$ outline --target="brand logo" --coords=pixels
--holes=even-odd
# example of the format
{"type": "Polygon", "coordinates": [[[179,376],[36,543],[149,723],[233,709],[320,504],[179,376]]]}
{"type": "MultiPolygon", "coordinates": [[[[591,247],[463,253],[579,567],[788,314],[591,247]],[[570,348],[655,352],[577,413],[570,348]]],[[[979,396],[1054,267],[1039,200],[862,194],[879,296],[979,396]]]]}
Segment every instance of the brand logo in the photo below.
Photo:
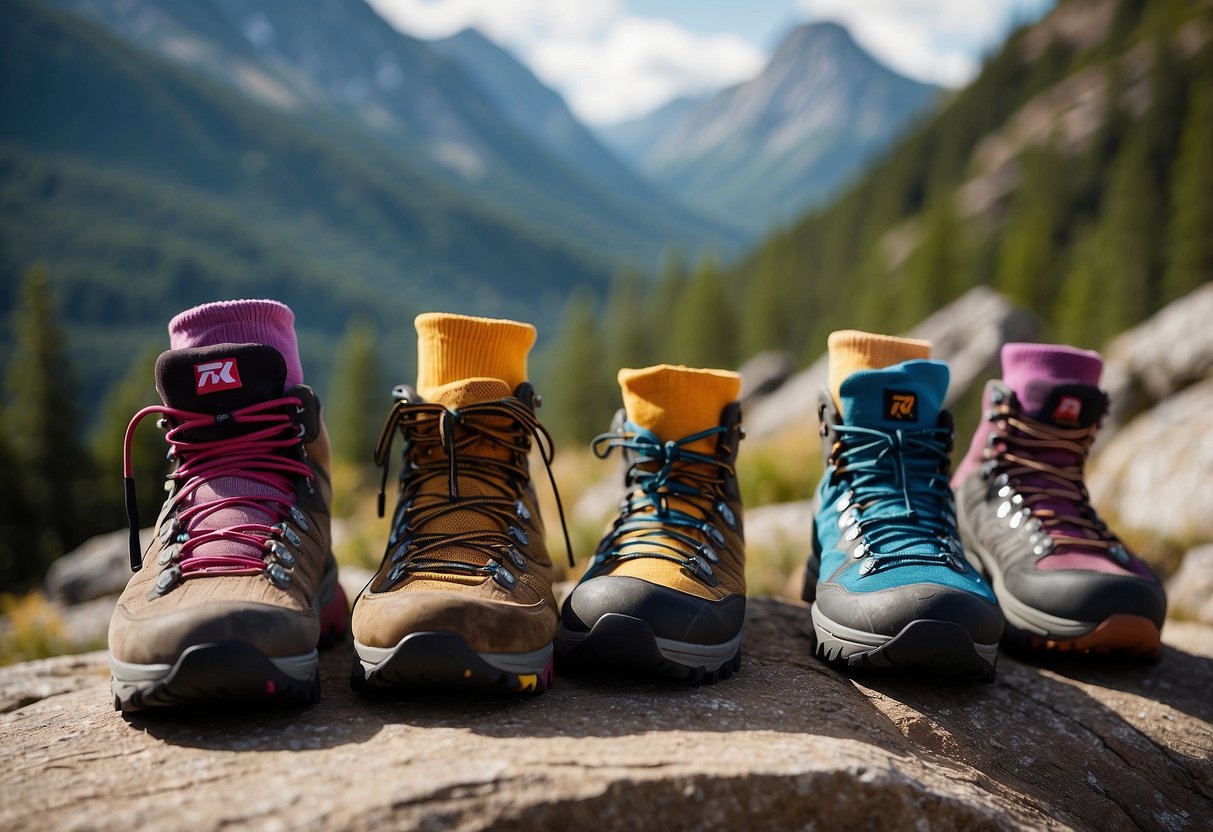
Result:
{"type": "Polygon", "coordinates": [[[207,394],[229,389],[234,389],[242,386],[235,359],[223,360],[203,363],[194,365],[196,384],[196,390],[198,394],[207,394]]]}
{"type": "Polygon", "coordinates": [[[893,390],[884,390],[884,405],[887,418],[899,421],[917,421],[918,417],[917,397],[915,393],[893,390]]]}
{"type": "Polygon", "coordinates": [[[1051,415],[1053,421],[1076,423],[1080,421],[1083,407],[1082,399],[1072,395],[1061,395],[1051,415]]]}

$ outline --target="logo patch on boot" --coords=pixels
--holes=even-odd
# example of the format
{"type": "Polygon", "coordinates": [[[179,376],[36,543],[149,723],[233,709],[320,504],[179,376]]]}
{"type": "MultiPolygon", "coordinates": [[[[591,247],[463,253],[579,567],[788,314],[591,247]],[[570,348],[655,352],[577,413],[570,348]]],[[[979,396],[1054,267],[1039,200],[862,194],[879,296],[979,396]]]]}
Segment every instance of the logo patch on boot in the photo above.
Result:
{"type": "Polygon", "coordinates": [[[196,392],[200,395],[238,388],[242,386],[235,358],[208,362],[194,365],[196,385],[196,392]]]}
{"type": "Polygon", "coordinates": [[[1072,395],[1061,395],[1058,400],[1050,416],[1051,421],[1059,423],[1076,425],[1081,421],[1083,409],[1083,401],[1080,397],[1072,395]]]}
{"type": "Polygon", "coordinates": [[[917,421],[918,417],[917,397],[916,393],[886,389],[884,393],[884,409],[886,418],[897,421],[917,421]]]}

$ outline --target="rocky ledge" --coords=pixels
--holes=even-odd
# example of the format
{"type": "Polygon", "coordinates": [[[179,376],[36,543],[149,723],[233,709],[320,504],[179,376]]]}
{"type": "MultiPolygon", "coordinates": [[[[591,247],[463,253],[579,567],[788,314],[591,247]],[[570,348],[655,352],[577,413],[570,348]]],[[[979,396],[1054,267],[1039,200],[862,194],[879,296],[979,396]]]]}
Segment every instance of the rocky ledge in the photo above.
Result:
{"type": "Polygon", "coordinates": [[[1162,661],[1150,667],[1074,662],[1035,665],[1003,656],[994,684],[961,684],[919,679],[844,675],[812,658],[806,608],[790,601],[751,599],[742,673],[717,685],[691,688],[631,679],[558,678],[554,690],[535,699],[427,696],[367,700],[347,686],[350,645],[325,655],[323,701],[315,707],[283,710],[257,708],[124,718],[112,710],[104,652],[52,659],[0,669],[0,829],[313,828],[391,829],[590,828],[1006,829],[1213,830],[1213,627],[1168,621],[1162,661]]]}

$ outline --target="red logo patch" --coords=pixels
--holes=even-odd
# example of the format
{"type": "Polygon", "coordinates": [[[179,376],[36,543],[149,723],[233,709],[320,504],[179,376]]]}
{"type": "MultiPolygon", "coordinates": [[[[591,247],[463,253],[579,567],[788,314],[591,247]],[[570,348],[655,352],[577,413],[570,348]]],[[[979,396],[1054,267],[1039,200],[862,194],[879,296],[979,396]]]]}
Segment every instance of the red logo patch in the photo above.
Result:
{"type": "Polygon", "coordinates": [[[226,359],[194,365],[197,394],[207,394],[230,389],[240,388],[242,385],[235,359],[226,359]]]}
{"type": "Polygon", "coordinates": [[[1055,421],[1071,422],[1076,423],[1080,421],[1082,413],[1083,402],[1078,396],[1064,395],[1060,397],[1051,415],[1051,419],[1055,421]]]}

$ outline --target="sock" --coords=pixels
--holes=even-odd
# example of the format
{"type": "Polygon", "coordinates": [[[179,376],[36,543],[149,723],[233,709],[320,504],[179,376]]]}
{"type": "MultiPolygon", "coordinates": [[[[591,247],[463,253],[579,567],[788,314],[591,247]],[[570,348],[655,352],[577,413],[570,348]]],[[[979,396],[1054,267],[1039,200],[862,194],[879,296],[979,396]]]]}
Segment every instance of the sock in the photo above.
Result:
{"type": "Polygon", "coordinates": [[[285,390],[303,382],[303,376],[294,327],[295,316],[289,307],[277,301],[264,299],[222,301],[204,304],[181,312],[171,320],[168,326],[171,350],[225,343],[245,344],[252,343],[269,345],[281,353],[286,363],[285,390]]]}
{"type": "Polygon", "coordinates": [[[881,369],[910,360],[930,358],[931,346],[930,341],[894,337],[853,330],[842,330],[831,333],[828,339],[828,365],[829,387],[841,415],[842,413],[840,388],[843,381],[855,371],[868,369],[881,369]]]}
{"type": "Polygon", "coordinates": [[[1076,384],[1097,387],[1102,369],[1102,360],[1099,353],[1067,346],[1026,343],[1006,343],[1001,350],[1002,379],[1015,393],[1024,411],[1035,414],[1042,408],[1051,389],[1061,384],[1076,384]]]}
{"type": "MultiPolygon", "coordinates": [[[[740,389],[740,376],[735,372],[711,369],[696,369],[665,364],[642,369],[620,369],[618,376],[628,420],[654,433],[664,441],[676,440],[720,425],[723,408],[737,399],[740,389]]],[[[710,436],[684,447],[700,452],[713,453],[716,446],[716,436],[710,436]]]]}
{"type": "Polygon", "coordinates": [[[535,328],[527,323],[441,313],[424,313],[414,319],[418,335],[418,365],[417,390],[421,398],[453,406],[500,398],[503,384],[508,397],[527,377],[527,358],[536,336],[535,328]],[[477,385],[460,385],[456,391],[451,386],[468,380],[478,380],[477,385]],[[456,395],[460,402],[447,401],[456,395]],[[495,379],[497,384],[486,383],[495,379]]]}

